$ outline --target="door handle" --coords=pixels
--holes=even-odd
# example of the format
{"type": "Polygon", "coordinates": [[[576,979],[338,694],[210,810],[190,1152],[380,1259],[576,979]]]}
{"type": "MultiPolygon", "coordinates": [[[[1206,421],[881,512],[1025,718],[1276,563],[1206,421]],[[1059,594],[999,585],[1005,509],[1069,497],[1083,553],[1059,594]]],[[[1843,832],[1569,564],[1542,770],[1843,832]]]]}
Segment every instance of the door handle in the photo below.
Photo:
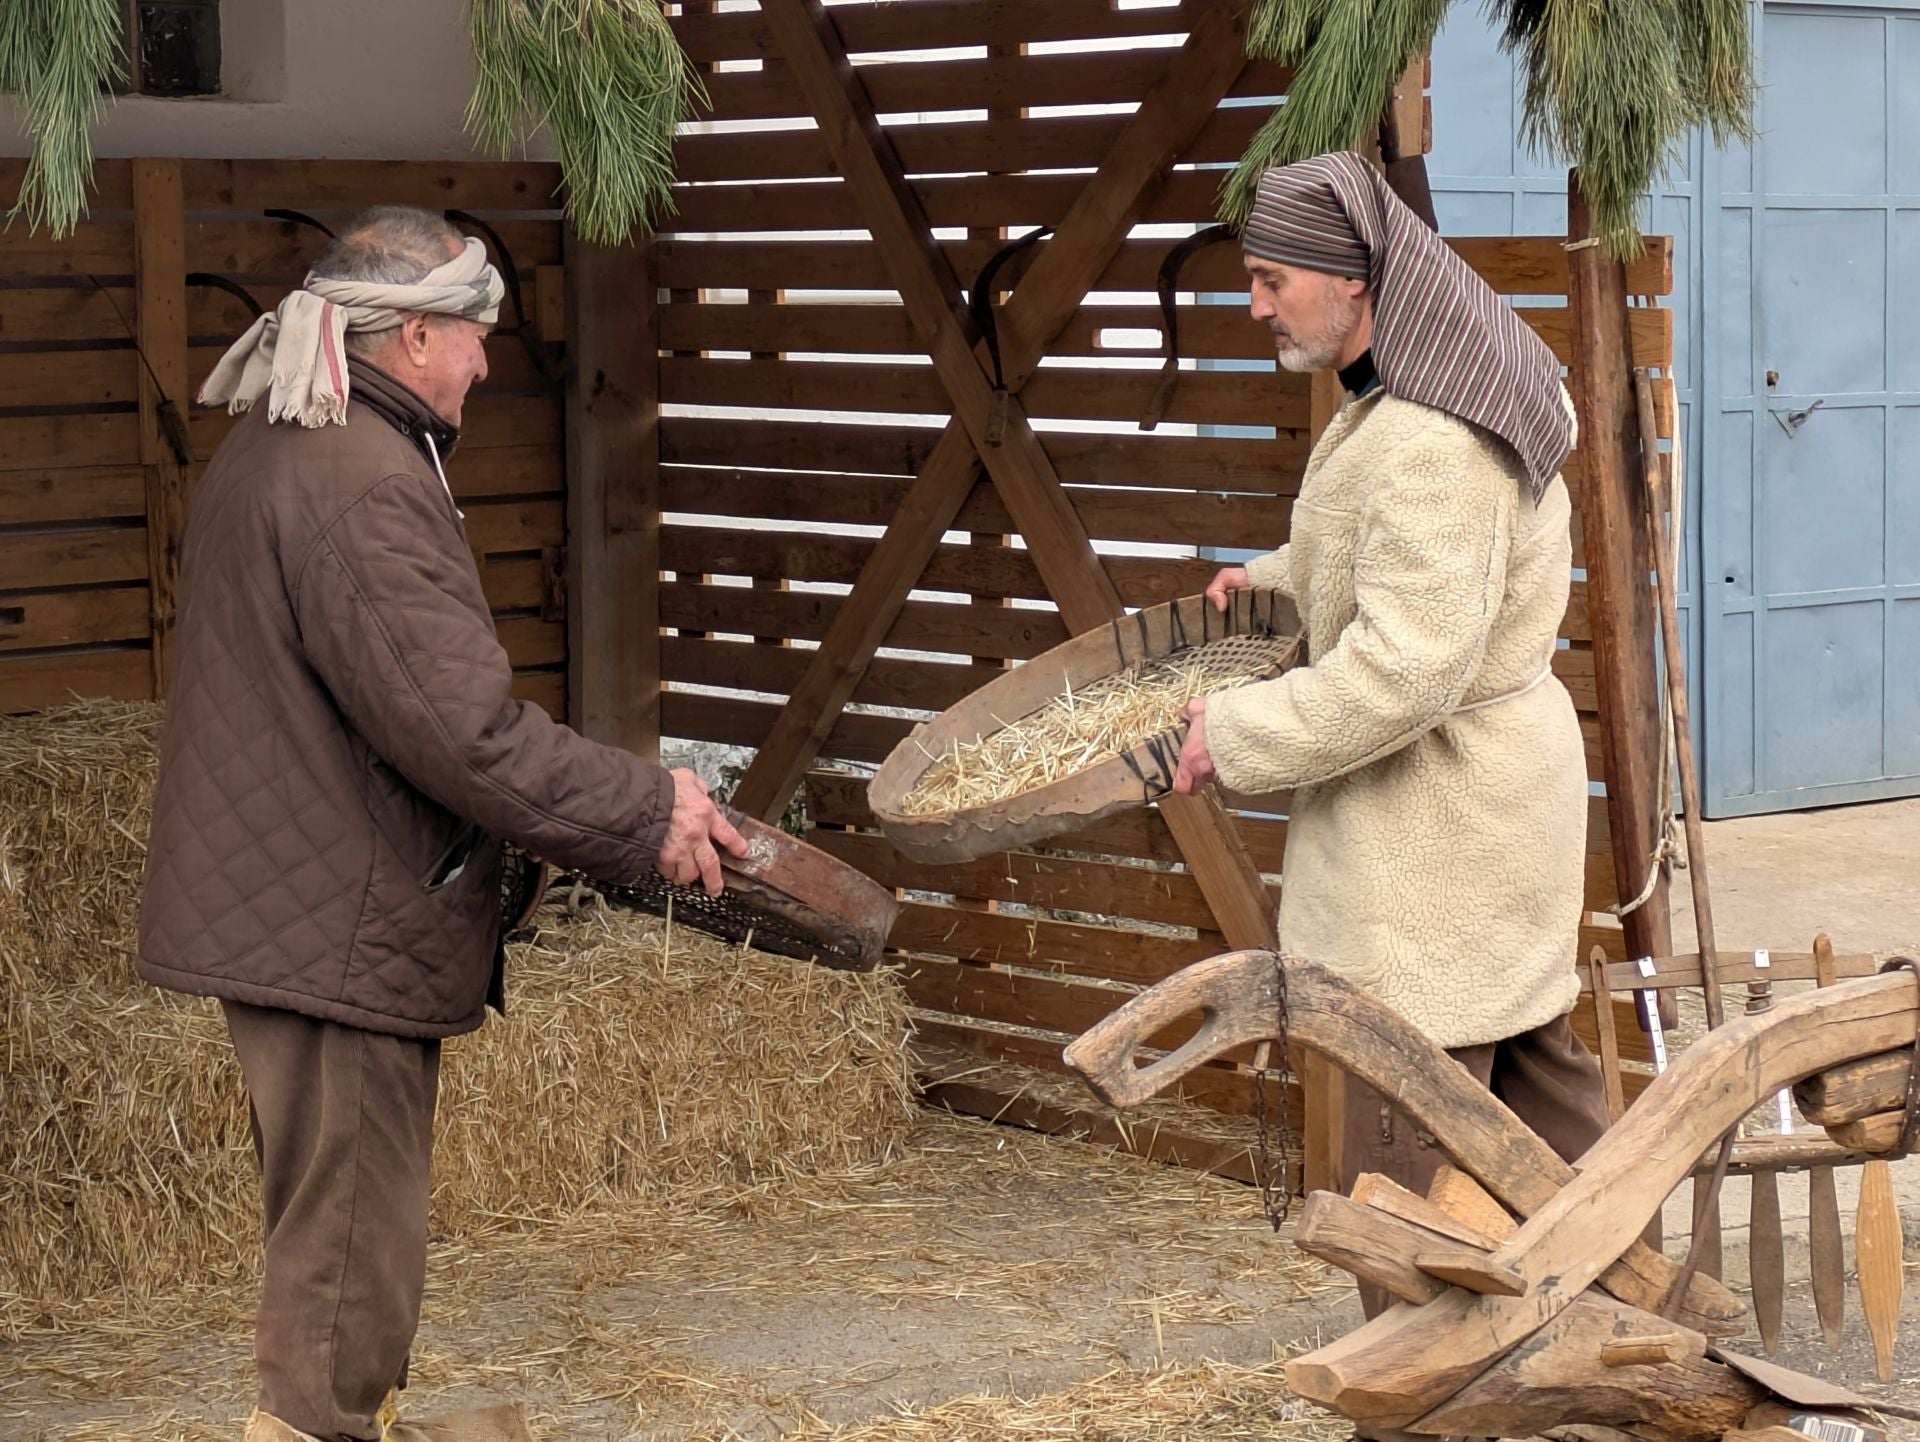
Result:
{"type": "Polygon", "coordinates": [[[1817,399],[1808,407],[1802,410],[1784,413],[1777,411],[1771,413],[1789,438],[1794,437],[1816,411],[1824,406],[1824,399],[1817,399]]]}

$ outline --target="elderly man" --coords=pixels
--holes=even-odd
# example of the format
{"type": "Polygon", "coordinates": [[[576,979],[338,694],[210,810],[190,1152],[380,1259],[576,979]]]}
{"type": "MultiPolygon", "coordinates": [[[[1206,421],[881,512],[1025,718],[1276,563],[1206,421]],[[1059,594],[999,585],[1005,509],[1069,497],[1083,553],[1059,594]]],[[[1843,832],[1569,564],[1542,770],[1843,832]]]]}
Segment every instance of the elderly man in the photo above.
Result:
{"type": "Polygon", "coordinates": [[[137,970],[154,985],[221,999],[249,1095],[265,1205],[265,1277],[255,1333],[261,1393],[247,1437],[272,1442],[407,1436],[382,1401],[403,1384],[424,1284],[431,1144],[441,1038],[473,1030],[503,999],[500,901],[502,841],[616,883],[655,867],[673,881],[721,889],[718,848],[745,849],[695,777],[586,740],[512,695],[512,679],[444,471],[470,385],[486,376],[484,348],[504,287],[480,245],[425,211],[381,207],[355,220],[275,313],[262,317],[213,371],[201,398],[250,412],[221,446],[194,496],[182,551],[183,608],[153,816],[137,970]]]}
{"type": "MultiPolygon", "coordinates": [[[[1233,588],[1274,588],[1295,599],[1308,634],[1310,664],[1276,680],[1193,702],[1175,789],[1190,791],[1214,778],[1244,793],[1293,788],[1279,926],[1283,949],[1328,965],[1386,1002],[1448,1051],[1569,1161],[1606,1129],[1599,1068],[1566,1020],[1579,990],[1573,967],[1581,908],[1587,781],[1583,743],[1570,698],[1550,670],[1570,585],[1570,499],[1557,471],[1573,442],[1572,412],[1551,353],[1357,155],[1336,154],[1268,172],[1242,239],[1254,318],[1272,329],[1281,366],[1294,371],[1337,369],[1347,398],[1311,454],[1293,514],[1290,544],[1216,577],[1208,593],[1223,608],[1233,588]]],[[[1381,1171],[1422,1190],[1442,1158],[1379,1094],[1349,1080],[1341,1145],[1344,1172],[1381,1171]]],[[[1363,1287],[1370,1316],[1385,1300],[1363,1287]]]]}

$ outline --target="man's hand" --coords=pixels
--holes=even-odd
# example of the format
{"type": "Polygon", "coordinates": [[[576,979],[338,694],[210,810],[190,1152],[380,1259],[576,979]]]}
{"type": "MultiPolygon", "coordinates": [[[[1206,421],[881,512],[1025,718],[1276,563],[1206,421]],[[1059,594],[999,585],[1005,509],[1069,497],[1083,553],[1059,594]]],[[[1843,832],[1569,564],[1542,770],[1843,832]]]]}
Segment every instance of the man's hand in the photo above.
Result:
{"type": "Polygon", "coordinates": [[[1220,570],[1206,589],[1205,595],[1219,611],[1224,612],[1228,609],[1231,591],[1249,589],[1251,583],[1246,568],[1238,566],[1230,566],[1220,570]]]}
{"type": "MultiPolygon", "coordinates": [[[[1174,792],[1181,794],[1193,794],[1217,779],[1217,772],[1207,746],[1205,731],[1206,697],[1197,697],[1188,701],[1182,712],[1182,717],[1189,725],[1179,757],[1174,782],[1174,792]]],[[[1230,572],[1222,572],[1223,578],[1230,572]]]]}
{"type": "Polygon", "coordinates": [[[656,863],[656,870],[669,881],[683,886],[701,882],[710,895],[719,895],[724,888],[718,848],[723,847],[735,857],[746,855],[747,843],[709,798],[706,786],[693,771],[679,767],[671,772],[676,790],[666,838],[656,863]]]}

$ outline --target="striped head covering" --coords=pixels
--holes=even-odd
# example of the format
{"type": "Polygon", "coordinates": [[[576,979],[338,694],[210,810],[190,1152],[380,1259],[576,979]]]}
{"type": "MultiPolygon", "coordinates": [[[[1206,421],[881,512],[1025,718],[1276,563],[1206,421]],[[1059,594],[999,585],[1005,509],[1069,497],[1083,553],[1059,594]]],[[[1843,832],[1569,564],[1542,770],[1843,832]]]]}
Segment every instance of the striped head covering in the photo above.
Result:
{"type": "Polygon", "coordinates": [[[1444,241],[1390,191],[1379,171],[1356,154],[1343,151],[1268,170],[1261,178],[1243,236],[1244,253],[1263,260],[1368,281],[1373,297],[1372,357],[1383,388],[1392,395],[1449,412],[1502,438],[1519,454],[1538,502],[1572,448],[1574,432],[1560,380],[1560,365],[1548,347],[1444,241]]]}

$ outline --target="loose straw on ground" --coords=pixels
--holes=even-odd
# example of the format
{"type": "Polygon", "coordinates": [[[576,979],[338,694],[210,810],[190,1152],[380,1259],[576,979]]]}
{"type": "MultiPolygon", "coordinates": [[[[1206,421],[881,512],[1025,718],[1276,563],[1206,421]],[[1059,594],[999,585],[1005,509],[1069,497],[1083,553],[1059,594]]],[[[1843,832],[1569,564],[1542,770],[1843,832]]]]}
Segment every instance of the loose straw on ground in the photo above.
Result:
{"type": "MultiPolygon", "coordinates": [[[[435,1244],[407,1408],[416,1417],[477,1403],[480,1391],[525,1400],[542,1437],[775,1437],[793,1427],[821,1442],[843,1423],[845,1442],[919,1442],[944,1435],[924,1429],[967,1419],[984,1425],[967,1437],[1024,1436],[1045,1417],[1082,1419],[1056,1436],[1097,1442],[1133,1435],[1173,1438],[1183,1418],[1201,1435],[1319,1437],[1291,1426],[1299,1409],[1267,1366],[1153,1366],[1211,1355],[1248,1365],[1325,1324],[1314,1302],[1350,1296],[1350,1280],[1298,1252],[1265,1226],[1254,1189],[1100,1147],[925,1111],[884,1157],[835,1173],[681,1199],[661,1196],[606,1203],[549,1226],[435,1244]],[[1005,1359],[1017,1355],[1043,1395],[1012,1383],[1005,1359]],[[1262,1416],[1273,1433],[1235,1432],[1223,1407],[1250,1430],[1262,1416]],[[969,1393],[1027,1391],[1026,1401],[969,1393]]],[[[0,1434],[45,1438],[197,1442],[236,1437],[251,1396],[251,1284],[221,1289],[199,1282],[163,1299],[110,1312],[94,1301],[19,1339],[0,1373],[0,1434]]]]}
{"type": "Polygon", "coordinates": [[[956,742],[938,757],[900,804],[907,816],[944,815],[1005,800],[1077,773],[1126,752],[1175,726],[1187,701],[1270,679],[1288,664],[1295,643],[1273,638],[1263,647],[1250,637],[1235,637],[1137,663],[1075,692],[1070,686],[1037,711],[968,743],[956,742]]]}

